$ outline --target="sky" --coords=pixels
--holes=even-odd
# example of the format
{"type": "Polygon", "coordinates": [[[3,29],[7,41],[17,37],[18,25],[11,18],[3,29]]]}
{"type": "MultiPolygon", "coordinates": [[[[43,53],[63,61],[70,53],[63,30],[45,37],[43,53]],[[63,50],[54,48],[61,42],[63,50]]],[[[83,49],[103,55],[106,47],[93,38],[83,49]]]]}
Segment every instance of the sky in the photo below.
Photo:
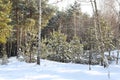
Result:
{"type": "MultiPolygon", "coordinates": [[[[56,3],[57,0],[49,0],[49,3],[54,5],[57,6],[58,6],[59,10],[66,9],[69,5],[74,3],[75,0],[61,0],[63,1],[59,0],[58,1],[60,2],[56,3]]],[[[81,4],[81,8],[82,12],[86,13],[91,15],[93,13],[92,10],[91,4],[89,3],[82,2],[81,4]]],[[[78,0],[78,1],[79,1],[80,0],[78,0]]]]}
{"type": "MultiPolygon", "coordinates": [[[[63,10],[67,8],[69,5],[74,4],[75,1],[84,1],[86,0],[49,0],[49,3],[53,5],[58,7],[60,11],[61,10],[63,9],[63,10]],[[58,3],[55,2],[59,1],[58,2],[58,3]]],[[[88,13],[86,14],[92,15],[93,13],[92,7],[90,1],[89,3],[81,2],[80,2],[81,6],[81,11],[84,13],[88,13]]],[[[98,9],[101,9],[103,5],[101,4],[106,0],[95,0],[97,1],[98,9]]],[[[118,2],[116,5],[115,3],[116,9],[117,10],[119,10],[118,2]]],[[[120,4],[120,0],[118,0],[119,2],[120,4]]]]}

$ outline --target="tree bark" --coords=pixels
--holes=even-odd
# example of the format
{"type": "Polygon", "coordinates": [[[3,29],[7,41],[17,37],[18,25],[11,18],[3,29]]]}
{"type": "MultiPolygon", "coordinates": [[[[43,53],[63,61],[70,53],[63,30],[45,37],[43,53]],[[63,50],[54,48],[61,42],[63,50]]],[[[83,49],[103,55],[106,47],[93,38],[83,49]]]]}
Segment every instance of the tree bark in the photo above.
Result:
{"type": "Polygon", "coordinates": [[[38,25],[39,30],[38,33],[38,49],[37,60],[37,64],[40,65],[40,57],[41,49],[40,51],[41,46],[40,48],[41,44],[41,13],[42,15],[41,8],[41,0],[39,0],[39,18],[38,22],[39,20],[38,25]]]}
{"type": "Polygon", "coordinates": [[[119,49],[117,52],[116,64],[118,64],[119,58],[119,49]]]}

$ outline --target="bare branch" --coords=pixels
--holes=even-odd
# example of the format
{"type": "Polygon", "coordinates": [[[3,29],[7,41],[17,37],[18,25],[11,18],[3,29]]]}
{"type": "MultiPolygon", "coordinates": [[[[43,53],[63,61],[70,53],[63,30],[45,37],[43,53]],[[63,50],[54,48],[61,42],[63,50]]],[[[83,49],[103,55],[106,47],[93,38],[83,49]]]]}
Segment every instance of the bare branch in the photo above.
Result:
{"type": "Polygon", "coordinates": [[[51,4],[59,4],[57,3],[64,1],[62,0],[58,0],[55,2],[51,4]]]}

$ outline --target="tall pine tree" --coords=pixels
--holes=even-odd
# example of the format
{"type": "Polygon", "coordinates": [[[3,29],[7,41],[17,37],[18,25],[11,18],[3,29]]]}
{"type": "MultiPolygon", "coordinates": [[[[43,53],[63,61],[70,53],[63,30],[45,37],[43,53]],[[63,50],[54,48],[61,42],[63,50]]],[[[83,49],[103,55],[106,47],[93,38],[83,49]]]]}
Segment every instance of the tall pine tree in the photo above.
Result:
{"type": "Polygon", "coordinates": [[[5,45],[7,41],[7,39],[9,36],[12,28],[11,27],[9,24],[11,20],[9,17],[10,16],[11,6],[10,0],[0,0],[0,46],[1,50],[0,51],[2,54],[0,54],[3,58],[2,59],[2,64],[6,64],[7,62],[6,49],[5,45]]]}
{"type": "Polygon", "coordinates": [[[11,9],[11,5],[10,0],[0,0],[0,43],[6,43],[6,41],[10,34],[11,30],[11,26],[9,24],[11,20],[9,17],[11,9]]]}

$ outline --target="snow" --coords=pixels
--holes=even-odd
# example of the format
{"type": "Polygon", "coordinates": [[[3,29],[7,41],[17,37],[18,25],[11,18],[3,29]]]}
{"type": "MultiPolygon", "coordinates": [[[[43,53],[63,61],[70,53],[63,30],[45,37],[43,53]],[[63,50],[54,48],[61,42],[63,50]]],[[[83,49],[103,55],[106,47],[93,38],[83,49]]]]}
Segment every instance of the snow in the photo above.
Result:
{"type": "Polygon", "coordinates": [[[89,70],[89,66],[87,65],[79,64],[67,63],[63,63],[51,61],[45,60],[41,60],[41,65],[36,65],[36,63],[27,63],[18,61],[15,57],[13,57],[9,59],[9,63],[6,65],[0,65],[0,80],[120,80],[120,65],[116,65],[115,63],[111,64],[108,68],[105,68],[101,66],[97,65],[91,66],[92,70],[89,70]]]}

